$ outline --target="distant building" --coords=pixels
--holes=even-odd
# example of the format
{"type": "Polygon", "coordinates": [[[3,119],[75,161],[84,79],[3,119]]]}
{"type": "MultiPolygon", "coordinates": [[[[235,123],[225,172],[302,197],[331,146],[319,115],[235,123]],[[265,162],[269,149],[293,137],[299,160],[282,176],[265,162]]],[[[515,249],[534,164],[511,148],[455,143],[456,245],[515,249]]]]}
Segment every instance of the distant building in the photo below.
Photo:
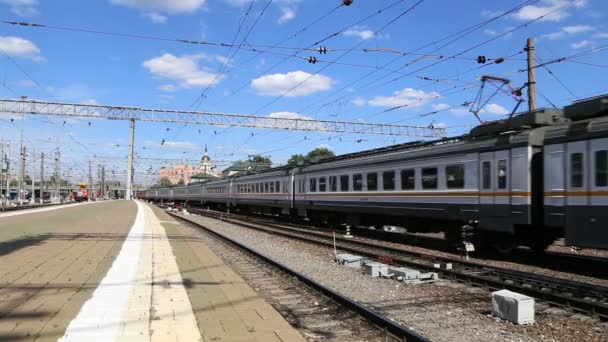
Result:
{"type": "Polygon", "coordinates": [[[205,151],[198,167],[192,165],[184,164],[175,165],[171,167],[161,167],[159,173],[159,178],[168,178],[172,184],[179,184],[181,180],[185,184],[196,182],[201,182],[220,177],[222,174],[217,172],[215,167],[208,154],[207,146],[205,146],[205,151]]]}

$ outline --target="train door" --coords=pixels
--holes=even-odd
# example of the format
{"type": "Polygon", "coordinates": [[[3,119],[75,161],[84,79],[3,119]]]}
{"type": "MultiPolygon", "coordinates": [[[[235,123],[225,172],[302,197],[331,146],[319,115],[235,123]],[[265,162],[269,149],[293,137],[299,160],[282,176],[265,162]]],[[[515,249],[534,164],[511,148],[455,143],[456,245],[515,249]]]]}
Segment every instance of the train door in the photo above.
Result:
{"type": "Polygon", "coordinates": [[[567,187],[566,192],[566,230],[565,234],[567,243],[577,245],[581,243],[590,233],[591,225],[590,225],[588,212],[590,204],[589,199],[590,167],[589,157],[587,149],[588,141],[579,141],[567,143],[566,148],[567,153],[566,162],[567,187]]]}
{"type": "Polygon", "coordinates": [[[493,152],[489,152],[485,153],[480,153],[479,159],[480,167],[479,173],[481,176],[479,182],[479,187],[480,195],[479,197],[480,209],[482,213],[488,213],[489,207],[494,204],[494,178],[492,177],[494,168],[493,156],[493,152]]]}
{"type": "Polygon", "coordinates": [[[591,161],[590,166],[591,180],[589,198],[590,203],[589,212],[589,235],[585,237],[586,245],[599,248],[608,248],[608,216],[605,211],[608,210],[608,138],[593,140],[590,143],[590,157],[591,161]]]}

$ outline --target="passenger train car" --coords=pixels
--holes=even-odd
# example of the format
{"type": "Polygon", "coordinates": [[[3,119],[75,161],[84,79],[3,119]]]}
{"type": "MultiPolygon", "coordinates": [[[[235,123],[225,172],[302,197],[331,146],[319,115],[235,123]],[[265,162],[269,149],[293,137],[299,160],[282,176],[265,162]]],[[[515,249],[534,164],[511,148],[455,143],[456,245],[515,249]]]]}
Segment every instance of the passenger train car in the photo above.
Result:
{"type": "Polygon", "coordinates": [[[448,240],[460,242],[464,228],[474,230],[476,241],[491,244],[500,250],[507,251],[521,243],[541,250],[558,238],[565,237],[567,244],[585,247],[608,248],[608,94],[575,103],[562,109],[544,109],[520,114],[511,118],[480,125],[466,135],[426,142],[415,142],[344,155],[303,166],[277,168],[262,173],[232,177],[197,185],[164,189],[152,189],[140,193],[138,197],[156,201],[167,200],[214,205],[240,211],[254,211],[303,217],[321,223],[377,226],[390,225],[401,226],[412,232],[444,232],[448,240]]]}

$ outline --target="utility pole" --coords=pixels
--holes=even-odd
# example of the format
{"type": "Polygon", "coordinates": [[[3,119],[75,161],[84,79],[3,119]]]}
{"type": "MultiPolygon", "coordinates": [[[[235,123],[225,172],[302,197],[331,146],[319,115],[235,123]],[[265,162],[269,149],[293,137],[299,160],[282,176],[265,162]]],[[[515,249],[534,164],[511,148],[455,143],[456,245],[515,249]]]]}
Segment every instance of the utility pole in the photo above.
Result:
{"type": "Polygon", "coordinates": [[[61,175],[60,156],[61,154],[59,149],[55,154],[55,168],[54,172],[53,197],[53,201],[61,201],[60,195],[61,179],[61,175]]]}
{"type": "Polygon", "coordinates": [[[44,201],[44,192],[45,188],[44,179],[44,159],[45,155],[43,151],[41,154],[40,173],[40,203],[42,204],[44,201]]]}
{"type": "Polygon", "coordinates": [[[105,167],[103,164],[101,167],[101,172],[100,191],[100,196],[102,199],[105,198],[106,194],[105,181],[105,167]]]}
{"type": "Polygon", "coordinates": [[[32,193],[30,197],[30,203],[33,204],[35,203],[35,169],[36,171],[35,158],[36,153],[35,149],[33,149],[32,158],[32,174],[30,178],[31,178],[32,184],[32,188],[31,186],[32,193]]]}
{"type": "Polygon", "coordinates": [[[127,175],[127,179],[126,194],[125,196],[127,200],[131,200],[133,196],[133,187],[134,155],[134,145],[135,123],[135,119],[130,119],[130,134],[129,153],[128,164],[127,175]]]}
{"type": "Polygon", "coordinates": [[[19,176],[18,183],[18,195],[19,203],[23,205],[24,197],[24,180],[25,170],[26,152],[26,148],[25,146],[21,146],[21,159],[19,176]]]}
{"type": "Polygon", "coordinates": [[[10,146],[10,142],[9,140],[7,147],[6,166],[6,176],[7,174],[6,181],[6,193],[7,203],[8,205],[8,200],[10,197],[10,180],[11,176],[10,171],[10,154],[11,150],[10,146]]]}
{"type": "Polygon", "coordinates": [[[88,174],[89,192],[88,201],[91,201],[93,196],[94,191],[93,188],[92,167],[91,169],[92,162],[90,159],[88,162],[88,174]]]}
{"type": "Polygon", "coordinates": [[[528,88],[528,95],[529,111],[536,110],[536,84],[535,51],[535,43],[534,38],[527,38],[527,45],[525,49],[527,53],[527,60],[528,80],[527,84],[528,88]]]}

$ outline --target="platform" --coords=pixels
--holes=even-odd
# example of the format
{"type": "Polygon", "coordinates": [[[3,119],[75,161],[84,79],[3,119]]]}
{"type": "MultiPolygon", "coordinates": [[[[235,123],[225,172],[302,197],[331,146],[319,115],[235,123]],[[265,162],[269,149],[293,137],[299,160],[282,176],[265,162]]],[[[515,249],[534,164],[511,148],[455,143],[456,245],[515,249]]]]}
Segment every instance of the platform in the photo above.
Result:
{"type": "Polygon", "coordinates": [[[158,209],[141,202],[125,201],[110,201],[72,206],[0,217],[0,341],[277,341],[305,341],[302,337],[267,303],[203,244],[190,228],[182,226],[158,209]]]}

